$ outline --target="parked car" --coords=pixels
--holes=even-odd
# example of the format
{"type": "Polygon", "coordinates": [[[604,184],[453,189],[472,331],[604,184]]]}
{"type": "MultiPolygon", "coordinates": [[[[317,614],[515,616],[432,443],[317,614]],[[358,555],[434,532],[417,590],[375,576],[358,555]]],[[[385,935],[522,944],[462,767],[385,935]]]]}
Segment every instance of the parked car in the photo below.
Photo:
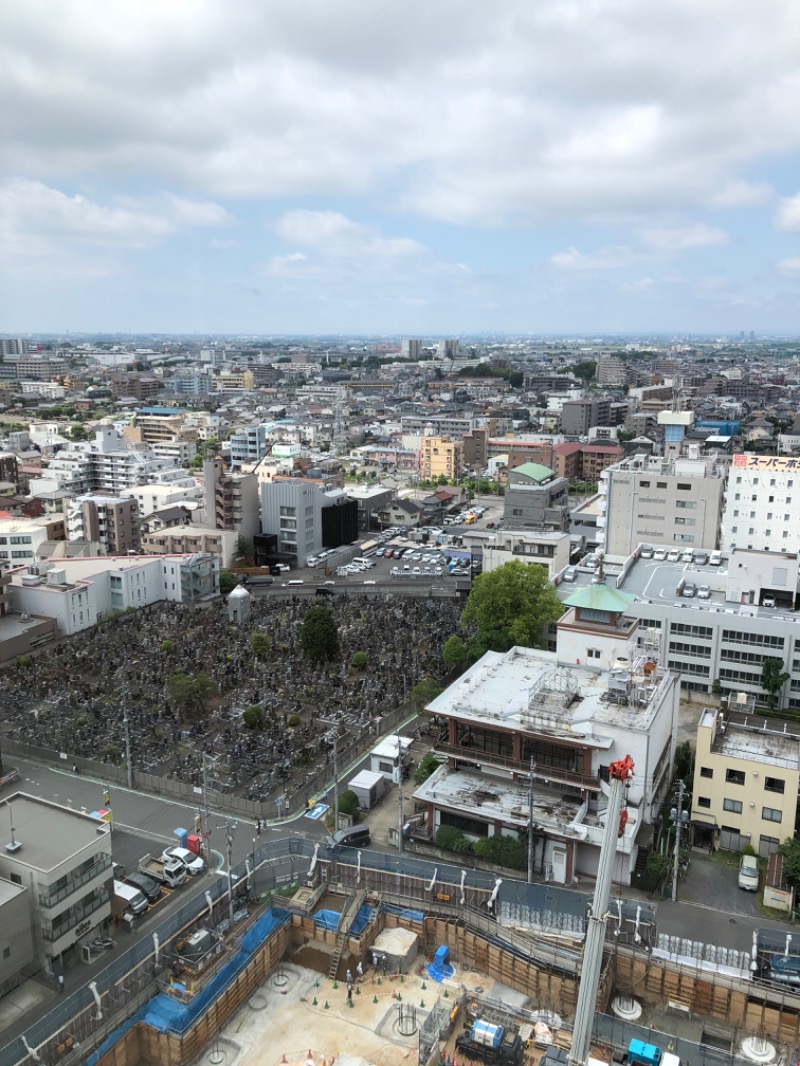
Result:
{"type": "Polygon", "coordinates": [[[162,859],[166,861],[171,858],[179,859],[185,866],[188,872],[192,875],[197,875],[201,873],[205,870],[205,864],[204,860],[193,852],[185,848],[178,846],[166,848],[162,854],[162,859]]]}
{"type": "Polygon", "coordinates": [[[755,857],[751,855],[743,855],[740,861],[738,877],[738,887],[746,891],[757,892],[759,887],[759,870],[758,863],[755,857]]]}
{"type": "Polygon", "coordinates": [[[668,552],[667,559],[668,562],[678,562],[680,559],[680,551],[677,549],[673,549],[668,552]]]}
{"type": "Polygon", "coordinates": [[[570,566],[565,569],[563,576],[563,580],[567,582],[575,582],[577,575],[577,568],[573,566],[570,566]]]}
{"type": "Polygon", "coordinates": [[[649,559],[653,558],[654,550],[652,546],[647,545],[643,545],[640,552],[640,557],[644,559],[649,559]]]}
{"type": "Polygon", "coordinates": [[[667,552],[665,548],[655,548],[653,555],[654,560],[659,561],[664,561],[667,556],[667,552]]]}
{"type": "Polygon", "coordinates": [[[142,892],[150,903],[157,901],[160,897],[162,892],[162,885],[156,880],[145,874],[139,873],[132,873],[126,877],[127,883],[142,892]]]}
{"type": "Polygon", "coordinates": [[[691,582],[686,582],[684,585],[682,595],[686,598],[692,598],[696,595],[697,588],[695,584],[691,582]]]}
{"type": "Polygon", "coordinates": [[[700,599],[710,599],[711,593],[710,587],[707,585],[700,585],[697,590],[697,597],[700,599]]]}
{"type": "Polygon", "coordinates": [[[703,550],[694,552],[694,561],[696,565],[707,565],[709,561],[709,553],[703,550]]]}
{"type": "Polygon", "coordinates": [[[720,566],[722,562],[722,555],[720,551],[716,550],[712,552],[709,561],[710,565],[715,566],[720,566]]]}

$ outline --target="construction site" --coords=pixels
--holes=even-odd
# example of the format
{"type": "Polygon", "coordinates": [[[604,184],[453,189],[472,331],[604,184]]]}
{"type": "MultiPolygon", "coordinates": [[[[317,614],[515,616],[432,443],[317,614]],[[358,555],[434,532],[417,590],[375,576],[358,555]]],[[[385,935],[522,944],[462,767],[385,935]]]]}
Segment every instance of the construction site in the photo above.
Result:
{"type": "Polygon", "coordinates": [[[800,1042],[800,998],[791,987],[778,988],[758,979],[749,954],[663,943],[656,930],[653,910],[639,902],[614,898],[596,922],[576,893],[401,856],[341,849],[331,852],[297,837],[265,843],[231,878],[248,903],[233,914],[226,879],[166,920],[152,938],[141,939],[87,988],[79,989],[19,1039],[0,1049],[0,1066],[34,1062],[112,1066],[188,1066],[192,1063],[342,1066],[478,1061],[536,1065],[544,1055],[553,1066],[584,1041],[578,1061],[630,1061],[631,1046],[651,1048],[693,1064],[795,1063],[800,1042]]]}

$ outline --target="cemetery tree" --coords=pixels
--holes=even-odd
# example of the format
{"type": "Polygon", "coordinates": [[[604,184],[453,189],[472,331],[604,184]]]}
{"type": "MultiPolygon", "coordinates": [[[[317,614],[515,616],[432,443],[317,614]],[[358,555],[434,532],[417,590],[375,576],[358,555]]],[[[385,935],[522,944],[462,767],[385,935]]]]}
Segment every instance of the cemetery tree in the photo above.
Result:
{"type": "Polygon", "coordinates": [[[411,694],[416,710],[419,713],[443,691],[443,687],[431,678],[426,678],[413,687],[411,694]]]}
{"type": "Polygon", "coordinates": [[[549,581],[547,569],[543,566],[512,561],[495,570],[481,574],[475,580],[461,618],[463,624],[476,627],[476,635],[470,643],[471,650],[477,658],[488,650],[504,652],[516,645],[533,648],[547,648],[547,628],[560,618],[564,610],[554,587],[549,581]]]}
{"type": "Polygon", "coordinates": [[[300,627],[300,642],[306,657],[314,662],[328,662],[338,658],[340,652],[338,634],[334,618],[329,608],[321,604],[317,604],[309,609],[300,627]]]}
{"type": "Polygon", "coordinates": [[[338,804],[339,812],[351,817],[354,823],[360,821],[360,805],[357,795],[350,789],[346,789],[340,793],[338,804]]]}
{"type": "Polygon", "coordinates": [[[252,654],[258,657],[266,655],[270,650],[271,645],[269,636],[266,633],[257,632],[250,634],[249,643],[249,647],[252,654]]]}
{"type": "Polygon", "coordinates": [[[469,658],[469,652],[467,647],[463,640],[457,635],[452,635],[445,643],[442,650],[442,657],[444,662],[449,666],[457,667],[465,665],[469,658]]]}
{"type": "Polygon", "coordinates": [[[238,583],[238,577],[229,570],[221,570],[219,576],[219,581],[220,593],[223,595],[227,595],[235,588],[238,583]]]}

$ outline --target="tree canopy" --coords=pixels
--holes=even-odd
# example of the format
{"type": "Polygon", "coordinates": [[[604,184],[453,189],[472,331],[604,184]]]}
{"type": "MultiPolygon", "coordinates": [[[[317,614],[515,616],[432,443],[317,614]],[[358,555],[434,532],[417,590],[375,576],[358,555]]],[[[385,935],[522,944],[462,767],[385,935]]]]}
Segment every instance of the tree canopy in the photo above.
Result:
{"type": "Polygon", "coordinates": [[[547,569],[539,564],[527,565],[516,560],[507,563],[495,570],[481,574],[475,580],[461,618],[463,624],[476,626],[477,632],[471,643],[473,652],[481,656],[486,650],[505,651],[516,645],[534,648],[545,648],[547,644],[547,627],[558,620],[565,611],[549,578],[547,569]]]}
{"type": "Polygon", "coordinates": [[[182,671],[171,676],[168,680],[168,690],[170,702],[183,712],[199,717],[204,712],[211,697],[219,693],[218,685],[202,671],[194,677],[182,671]]]}
{"type": "Polygon", "coordinates": [[[775,710],[779,703],[779,699],[783,686],[790,676],[783,668],[783,660],[776,658],[767,658],[764,662],[762,668],[761,685],[767,696],[768,705],[770,710],[775,710]]]}
{"type": "Polygon", "coordinates": [[[229,570],[221,570],[219,576],[219,582],[220,592],[223,596],[229,594],[236,586],[239,582],[237,576],[229,570]]]}
{"type": "Polygon", "coordinates": [[[333,615],[329,608],[321,604],[317,604],[308,610],[300,628],[300,642],[306,657],[315,662],[328,662],[338,658],[340,653],[338,633],[333,615]]]}

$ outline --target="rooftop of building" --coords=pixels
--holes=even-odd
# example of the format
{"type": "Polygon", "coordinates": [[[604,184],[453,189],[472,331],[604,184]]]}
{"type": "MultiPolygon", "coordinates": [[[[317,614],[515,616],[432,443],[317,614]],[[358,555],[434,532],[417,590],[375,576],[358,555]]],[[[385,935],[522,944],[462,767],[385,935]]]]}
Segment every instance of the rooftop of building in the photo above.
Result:
{"type": "Polygon", "coordinates": [[[21,895],[26,891],[25,887],[4,879],[0,876],[0,906],[13,900],[21,895]]]}
{"type": "Polygon", "coordinates": [[[699,728],[714,729],[712,751],[716,754],[800,771],[800,724],[783,720],[773,719],[758,715],[729,712],[723,719],[722,712],[712,708],[706,708],[701,714],[699,728]]]}
{"type": "Polygon", "coordinates": [[[45,873],[55,868],[77,853],[97,843],[101,823],[85,813],[76,811],[22,792],[18,792],[0,802],[0,823],[3,827],[4,845],[11,842],[10,825],[14,824],[14,838],[22,846],[14,854],[14,859],[45,873]]]}
{"type": "Polygon", "coordinates": [[[551,479],[555,476],[555,472],[550,468],[542,464],[527,462],[513,469],[512,473],[524,476],[539,483],[542,483],[551,479]]]}
{"type": "MultiPolygon", "coordinates": [[[[65,571],[68,585],[89,581],[100,574],[109,573],[117,574],[147,567],[154,564],[161,565],[165,561],[173,560],[182,563],[195,557],[199,553],[168,553],[170,554],[144,555],[101,556],[58,559],[52,569],[65,571]]],[[[12,582],[16,585],[22,585],[22,577],[30,572],[28,564],[14,568],[11,572],[12,582]]],[[[45,589],[55,592],[63,592],[65,587],[57,585],[49,586],[44,582],[37,586],[37,591],[45,589]]],[[[193,531],[198,530],[203,531],[203,527],[190,526],[186,529],[193,531]]],[[[231,532],[223,530],[212,531],[221,534],[231,532]]],[[[173,528],[164,532],[173,533],[173,528]]]]}
{"type": "MultiPolygon", "coordinates": [[[[660,704],[662,691],[672,682],[669,675],[657,668],[644,673],[644,657],[634,658],[621,671],[603,672],[581,665],[559,663],[555,653],[516,646],[505,653],[488,652],[426,708],[431,713],[474,723],[539,734],[546,733],[596,748],[609,749],[613,739],[603,732],[603,726],[627,728],[632,731],[647,731],[660,704]]],[[[627,645],[621,640],[620,655],[627,650],[627,645]]]]}
{"type": "MultiPolygon", "coordinates": [[[[671,606],[685,610],[687,624],[697,619],[696,624],[702,624],[703,614],[736,616],[778,623],[793,622],[800,624],[800,614],[779,606],[774,608],[743,604],[726,600],[729,555],[723,555],[721,566],[701,565],[697,563],[670,562],[638,558],[622,575],[625,560],[605,556],[606,585],[618,588],[644,603],[671,606]],[[709,599],[683,598],[677,591],[682,581],[710,588],[709,599]]],[[[558,588],[559,595],[565,603],[577,588],[591,585],[596,579],[596,570],[591,570],[579,564],[576,569],[576,580],[572,583],[561,583],[558,588]]],[[[664,547],[674,550],[675,544],[664,547]]],[[[652,542],[653,547],[659,547],[656,542],[652,542]]]]}

